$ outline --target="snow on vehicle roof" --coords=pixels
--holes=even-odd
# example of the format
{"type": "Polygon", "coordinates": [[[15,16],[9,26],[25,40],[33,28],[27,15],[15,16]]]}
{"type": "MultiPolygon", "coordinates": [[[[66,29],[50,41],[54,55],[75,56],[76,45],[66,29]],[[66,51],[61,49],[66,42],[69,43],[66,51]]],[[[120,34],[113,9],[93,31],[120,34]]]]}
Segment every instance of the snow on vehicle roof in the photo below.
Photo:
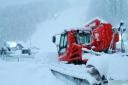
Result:
{"type": "Polygon", "coordinates": [[[17,46],[17,42],[13,41],[7,41],[6,43],[5,41],[5,46],[12,48],[17,46]]]}

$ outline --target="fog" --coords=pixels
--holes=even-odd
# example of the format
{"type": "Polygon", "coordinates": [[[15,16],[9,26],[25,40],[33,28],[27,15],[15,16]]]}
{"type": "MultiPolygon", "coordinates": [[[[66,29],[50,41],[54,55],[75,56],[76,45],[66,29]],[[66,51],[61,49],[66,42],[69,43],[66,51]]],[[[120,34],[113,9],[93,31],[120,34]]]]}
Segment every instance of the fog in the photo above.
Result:
{"type": "Polygon", "coordinates": [[[13,0],[7,0],[5,3],[5,0],[1,1],[0,16],[0,36],[1,42],[8,40],[21,40],[25,41],[29,39],[34,32],[35,32],[37,28],[36,29],[37,24],[49,19],[55,15],[56,13],[61,11],[67,8],[68,7],[68,3],[66,1],[52,0],[25,0],[21,1],[13,0]]]}
{"type": "MultiPolygon", "coordinates": [[[[39,47],[45,47],[47,43],[52,44],[50,43],[49,43],[53,34],[55,34],[68,28],[69,29],[73,27],[84,27],[85,23],[96,17],[102,18],[105,21],[107,21],[111,23],[114,27],[119,25],[120,21],[123,20],[125,24],[125,27],[127,27],[128,21],[128,14],[127,16],[128,8],[128,1],[124,0],[19,0],[0,0],[0,37],[1,41],[0,42],[2,43],[7,40],[26,41],[27,43],[30,39],[34,40],[32,42],[36,44],[36,41],[40,42],[39,46],[40,45],[42,44],[43,45],[39,47]]],[[[49,48],[50,50],[50,45],[49,48]]]]}

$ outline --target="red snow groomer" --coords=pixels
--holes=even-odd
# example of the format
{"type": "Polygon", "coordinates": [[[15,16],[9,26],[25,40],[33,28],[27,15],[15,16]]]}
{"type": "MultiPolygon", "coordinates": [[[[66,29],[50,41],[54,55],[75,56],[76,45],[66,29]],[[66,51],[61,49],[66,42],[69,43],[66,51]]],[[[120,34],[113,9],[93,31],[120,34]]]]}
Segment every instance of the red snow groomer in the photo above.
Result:
{"type": "Polygon", "coordinates": [[[84,28],[80,29],[76,29],[68,31],[64,31],[63,33],[56,35],[53,36],[53,43],[55,43],[57,45],[59,58],[60,61],[67,61],[69,63],[76,63],[74,64],[82,63],[86,63],[87,61],[87,59],[83,60],[82,57],[83,52],[90,52],[90,50],[97,52],[107,52],[111,49],[112,51],[116,49],[116,44],[119,40],[119,35],[117,31],[116,33],[116,31],[112,29],[112,25],[109,23],[101,22],[100,20],[96,19],[86,25],[84,28]],[[87,50],[82,50],[85,49],[87,50]]]}

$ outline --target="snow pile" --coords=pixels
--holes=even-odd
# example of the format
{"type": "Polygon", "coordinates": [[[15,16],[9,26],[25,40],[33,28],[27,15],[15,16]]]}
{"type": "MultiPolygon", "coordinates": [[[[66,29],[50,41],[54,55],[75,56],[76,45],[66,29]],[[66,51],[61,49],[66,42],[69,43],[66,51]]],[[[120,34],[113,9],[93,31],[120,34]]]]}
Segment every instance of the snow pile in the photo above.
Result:
{"type": "Polygon", "coordinates": [[[108,79],[112,79],[117,80],[127,81],[128,80],[128,76],[125,75],[128,74],[128,68],[125,66],[127,66],[128,58],[126,55],[127,54],[117,53],[115,54],[103,54],[100,56],[95,57],[97,56],[91,56],[90,54],[90,58],[87,64],[89,64],[93,65],[98,69],[101,74],[102,75],[108,76],[107,77],[108,79]]]}

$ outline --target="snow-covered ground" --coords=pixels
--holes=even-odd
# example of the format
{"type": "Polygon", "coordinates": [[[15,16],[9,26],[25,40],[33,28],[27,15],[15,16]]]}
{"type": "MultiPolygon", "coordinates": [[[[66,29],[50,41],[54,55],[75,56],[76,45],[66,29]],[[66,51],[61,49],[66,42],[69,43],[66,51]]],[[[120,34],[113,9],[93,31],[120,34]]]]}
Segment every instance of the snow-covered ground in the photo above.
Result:
{"type": "Polygon", "coordinates": [[[57,85],[55,84],[60,85],[64,85],[64,83],[59,81],[59,80],[54,77],[48,68],[48,66],[43,64],[37,64],[34,62],[29,63],[27,62],[5,62],[1,61],[0,64],[0,69],[1,67],[0,74],[0,84],[3,85],[57,85]]]}

